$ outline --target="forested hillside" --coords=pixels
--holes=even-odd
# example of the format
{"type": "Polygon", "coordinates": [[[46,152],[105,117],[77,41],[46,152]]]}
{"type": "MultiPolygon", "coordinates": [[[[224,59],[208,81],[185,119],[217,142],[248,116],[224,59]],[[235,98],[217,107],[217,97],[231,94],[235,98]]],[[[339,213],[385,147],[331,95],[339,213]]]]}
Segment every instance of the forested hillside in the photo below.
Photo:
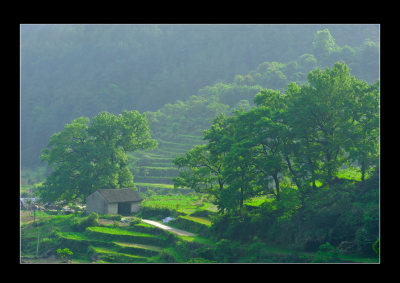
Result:
{"type": "Polygon", "coordinates": [[[380,263],[380,55],[379,25],[23,25],[21,29],[21,195],[21,258],[25,262],[126,263],[380,263]],[[107,187],[117,194],[130,187],[141,199],[139,210],[129,212],[127,199],[97,203],[96,208],[109,207],[91,212],[90,196],[107,187]]]}
{"type": "Polygon", "coordinates": [[[246,106],[248,100],[251,105],[253,96],[262,88],[283,89],[288,82],[305,82],[307,72],[316,67],[329,66],[339,60],[345,60],[357,77],[372,82],[377,79],[379,72],[379,31],[377,25],[144,25],[21,25],[21,168],[32,168],[40,164],[39,156],[52,134],[61,130],[64,124],[80,116],[92,117],[105,110],[115,114],[128,110],[148,111],[153,133],[162,133],[163,123],[181,131],[205,128],[216,113],[228,111],[227,107],[246,106]],[[188,111],[190,118],[183,116],[182,111],[188,111]],[[329,27],[329,32],[316,33],[329,27]],[[197,121],[205,121],[203,126],[197,121]],[[203,106],[208,106],[205,113],[203,106]],[[177,110],[178,115],[173,117],[177,110]],[[198,112],[193,112],[196,107],[198,112]]]}

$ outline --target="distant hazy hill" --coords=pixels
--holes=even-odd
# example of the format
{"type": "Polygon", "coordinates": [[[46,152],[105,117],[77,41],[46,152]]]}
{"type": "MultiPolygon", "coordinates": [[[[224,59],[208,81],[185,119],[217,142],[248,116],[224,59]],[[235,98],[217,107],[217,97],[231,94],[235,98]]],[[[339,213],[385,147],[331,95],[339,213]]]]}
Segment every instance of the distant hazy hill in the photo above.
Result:
{"type": "Polygon", "coordinates": [[[263,62],[287,62],[297,60],[299,56],[313,52],[313,41],[316,31],[328,28],[338,45],[361,46],[368,37],[373,43],[379,40],[377,25],[21,25],[21,161],[23,168],[40,164],[38,157],[42,148],[46,146],[50,135],[61,130],[64,124],[80,116],[92,117],[102,110],[118,113],[124,110],[154,111],[169,103],[186,99],[208,85],[213,85],[217,82],[231,83],[235,75],[249,73],[263,62]]]}

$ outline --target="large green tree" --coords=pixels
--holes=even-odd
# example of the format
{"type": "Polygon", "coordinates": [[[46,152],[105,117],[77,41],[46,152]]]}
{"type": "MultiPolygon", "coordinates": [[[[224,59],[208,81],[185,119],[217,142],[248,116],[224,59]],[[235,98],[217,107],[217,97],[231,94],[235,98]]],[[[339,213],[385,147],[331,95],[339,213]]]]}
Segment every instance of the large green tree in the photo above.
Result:
{"type": "Polygon", "coordinates": [[[361,178],[362,182],[365,182],[365,176],[369,169],[372,169],[378,166],[379,158],[379,81],[369,86],[365,81],[358,81],[353,94],[351,108],[348,109],[351,113],[350,121],[351,125],[348,129],[350,138],[347,150],[349,154],[349,160],[356,163],[359,167],[361,172],[361,178]]]}
{"type": "Polygon", "coordinates": [[[288,92],[291,96],[289,102],[287,121],[290,127],[295,134],[294,138],[299,142],[300,146],[298,154],[304,160],[298,162],[304,164],[304,169],[308,171],[315,188],[315,181],[318,180],[328,185],[334,181],[335,175],[338,170],[345,162],[345,152],[347,145],[351,138],[348,134],[351,124],[349,123],[352,113],[348,110],[352,108],[353,103],[351,99],[354,95],[354,87],[357,81],[355,78],[350,76],[350,69],[345,63],[336,63],[331,69],[327,68],[323,71],[317,69],[309,73],[308,78],[308,84],[299,87],[295,84],[288,86],[288,92]]]}
{"type": "Polygon", "coordinates": [[[175,187],[188,187],[194,189],[196,192],[211,195],[213,203],[219,204],[221,191],[223,190],[225,181],[222,172],[223,158],[216,158],[211,155],[206,145],[197,145],[188,152],[187,152],[185,156],[180,156],[174,159],[174,163],[180,171],[178,177],[174,178],[174,183],[175,187]]]}
{"type": "Polygon", "coordinates": [[[151,138],[147,119],[145,114],[141,114],[137,111],[125,111],[117,116],[105,111],[95,116],[90,124],[89,118],[83,117],[73,120],[70,124],[66,124],[63,131],[56,133],[51,137],[47,147],[42,152],[41,159],[53,170],[39,189],[39,195],[43,201],[52,202],[56,201],[67,202],[75,200],[82,201],[92,192],[101,188],[111,188],[134,187],[133,176],[128,167],[127,151],[131,152],[140,149],[149,149],[157,147],[157,142],[151,138]]]}

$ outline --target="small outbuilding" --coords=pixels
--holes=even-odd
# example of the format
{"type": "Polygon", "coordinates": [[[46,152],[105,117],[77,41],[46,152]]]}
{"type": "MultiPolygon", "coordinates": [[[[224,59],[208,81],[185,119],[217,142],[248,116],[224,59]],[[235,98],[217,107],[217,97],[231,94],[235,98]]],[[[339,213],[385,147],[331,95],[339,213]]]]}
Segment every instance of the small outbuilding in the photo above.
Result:
{"type": "Polygon", "coordinates": [[[92,212],[96,212],[100,214],[114,215],[118,214],[125,215],[129,215],[136,212],[140,211],[140,204],[143,199],[140,196],[138,192],[128,188],[122,189],[102,189],[98,190],[90,195],[86,199],[86,210],[88,214],[92,212]]]}

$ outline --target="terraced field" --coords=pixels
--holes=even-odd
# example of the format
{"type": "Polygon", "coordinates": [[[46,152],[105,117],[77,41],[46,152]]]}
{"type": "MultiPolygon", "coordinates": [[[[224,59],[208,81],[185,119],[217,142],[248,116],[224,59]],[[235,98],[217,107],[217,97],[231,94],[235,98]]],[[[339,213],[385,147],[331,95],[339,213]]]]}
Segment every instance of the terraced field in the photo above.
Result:
{"type": "Polygon", "coordinates": [[[163,230],[147,223],[142,222],[133,226],[125,227],[99,226],[87,227],[84,232],[58,232],[59,244],[70,249],[76,254],[75,259],[81,262],[104,263],[151,263],[164,262],[163,256],[169,257],[169,261],[175,262],[181,260],[181,256],[174,246],[176,241],[192,242],[196,242],[200,245],[211,246],[215,243],[205,238],[194,235],[190,236],[179,236],[167,230],[163,230]]]}
{"type": "Polygon", "coordinates": [[[176,135],[176,136],[167,140],[165,139],[157,139],[159,145],[157,149],[150,151],[140,151],[133,153],[128,153],[130,168],[134,176],[134,181],[140,192],[145,192],[149,189],[156,190],[161,194],[165,194],[174,188],[172,178],[178,176],[178,171],[175,165],[172,163],[173,159],[180,155],[184,155],[188,151],[194,146],[204,143],[201,136],[189,135],[176,135]]]}

